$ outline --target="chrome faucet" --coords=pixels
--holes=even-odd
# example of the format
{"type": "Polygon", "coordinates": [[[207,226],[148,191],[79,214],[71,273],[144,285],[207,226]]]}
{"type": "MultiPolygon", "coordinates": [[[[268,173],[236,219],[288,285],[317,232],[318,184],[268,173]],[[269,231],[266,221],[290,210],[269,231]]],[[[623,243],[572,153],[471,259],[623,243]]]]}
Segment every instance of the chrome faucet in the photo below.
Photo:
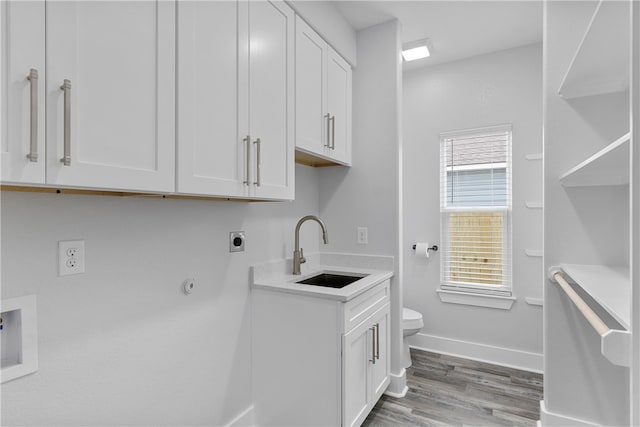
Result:
{"type": "Polygon", "coordinates": [[[317,216],[313,215],[308,215],[300,219],[297,224],[295,230],[295,248],[293,256],[293,275],[301,275],[300,267],[301,269],[301,264],[306,262],[306,259],[304,258],[303,251],[299,244],[299,231],[303,223],[308,220],[314,220],[321,226],[323,234],[323,238],[324,244],[328,244],[328,239],[327,230],[325,224],[317,216]]]}

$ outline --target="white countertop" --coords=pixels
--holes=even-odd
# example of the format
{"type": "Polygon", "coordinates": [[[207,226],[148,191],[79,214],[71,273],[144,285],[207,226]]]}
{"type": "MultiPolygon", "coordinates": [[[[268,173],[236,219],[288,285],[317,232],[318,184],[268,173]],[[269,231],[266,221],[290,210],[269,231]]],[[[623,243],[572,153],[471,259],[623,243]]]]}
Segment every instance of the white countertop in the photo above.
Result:
{"type": "Polygon", "coordinates": [[[292,259],[278,260],[258,265],[252,267],[252,288],[261,289],[337,300],[342,301],[347,301],[361,294],[372,287],[393,276],[393,257],[371,256],[344,254],[314,254],[307,257],[307,263],[301,265],[302,275],[292,275],[292,259]],[[364,277],[342,288],[333,288],[295,283],[321,273],[327,273],[353,275],[364,277]],[[329,265],[330,263],[340,264],[342,265],[329,265]]]}

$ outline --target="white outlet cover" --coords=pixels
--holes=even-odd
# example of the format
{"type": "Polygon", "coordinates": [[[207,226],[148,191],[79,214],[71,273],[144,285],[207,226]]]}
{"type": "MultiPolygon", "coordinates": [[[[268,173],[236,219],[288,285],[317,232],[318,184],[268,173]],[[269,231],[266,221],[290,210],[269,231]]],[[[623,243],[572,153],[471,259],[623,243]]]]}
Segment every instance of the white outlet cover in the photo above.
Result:
{"type": "Polygon", "coordinates": [[[85,273],[85,249],[83,240],[75,240],[73,241],[59,241],[58,259],[59,263],[59,276],[64,276],[85,273]]]}
{"type": "Polygon", "coordinates": [[[368,244],[368,228],[366,227],[358,227],[357,230],[357,240],[358,244],[368,244]]]}

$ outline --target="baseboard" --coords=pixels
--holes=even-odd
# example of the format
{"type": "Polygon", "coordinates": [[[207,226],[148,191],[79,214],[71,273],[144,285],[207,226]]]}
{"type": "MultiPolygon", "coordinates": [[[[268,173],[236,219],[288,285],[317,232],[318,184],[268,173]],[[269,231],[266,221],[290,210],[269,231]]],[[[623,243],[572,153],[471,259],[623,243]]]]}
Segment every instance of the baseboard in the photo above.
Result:
{"type": "Polygon", "coordinates": [[[533,372],[542,373],[543,369],[543,355],[538,353],[534,353],[500,347],[466,341],[464,341],[419,333],[409,338],[410,347],[422,350],[465,358],[469,359],[528,371],[533,372]]]}
{"type": "Polygon", "coordinates": [[[254,407],[255,406],[251,405],[234,418],[233,420],[228,423],[225,427],[247,427],[254,426],[254,407]]]}
{"type": "Polygon", "coordinates": [[[541,427],[561,427],[594,426],[599,425],[590,422],[572,417],[550,412],[546,409],[546,405],[543,399],[540,403],[540,420],[539,422],[541,427]]]}
{"type": "Polygon", "coordinates": [[[390,373],[390,383],[387,389],[384,393],[386,395],[397,398],[401,398],[405,396],[408,390],[406,383],[406,370],[403,368],[399,374],[390,373]]]}

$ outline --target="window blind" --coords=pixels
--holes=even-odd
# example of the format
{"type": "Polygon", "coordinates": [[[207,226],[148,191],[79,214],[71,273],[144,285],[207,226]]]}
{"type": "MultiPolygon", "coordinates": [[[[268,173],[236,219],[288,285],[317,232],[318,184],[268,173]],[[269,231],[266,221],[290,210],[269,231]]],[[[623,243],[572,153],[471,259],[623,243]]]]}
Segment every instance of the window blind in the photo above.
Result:
{"type": "Polygon", "coordinates": [[[443,133],[440,137],[441,147],[441,241],[443,246],[441,276],[442,287],[502,294],[511,294],[511,229],[510,222],[511,200],[511,126],[501,126],[476,130],[443,133]]]}

